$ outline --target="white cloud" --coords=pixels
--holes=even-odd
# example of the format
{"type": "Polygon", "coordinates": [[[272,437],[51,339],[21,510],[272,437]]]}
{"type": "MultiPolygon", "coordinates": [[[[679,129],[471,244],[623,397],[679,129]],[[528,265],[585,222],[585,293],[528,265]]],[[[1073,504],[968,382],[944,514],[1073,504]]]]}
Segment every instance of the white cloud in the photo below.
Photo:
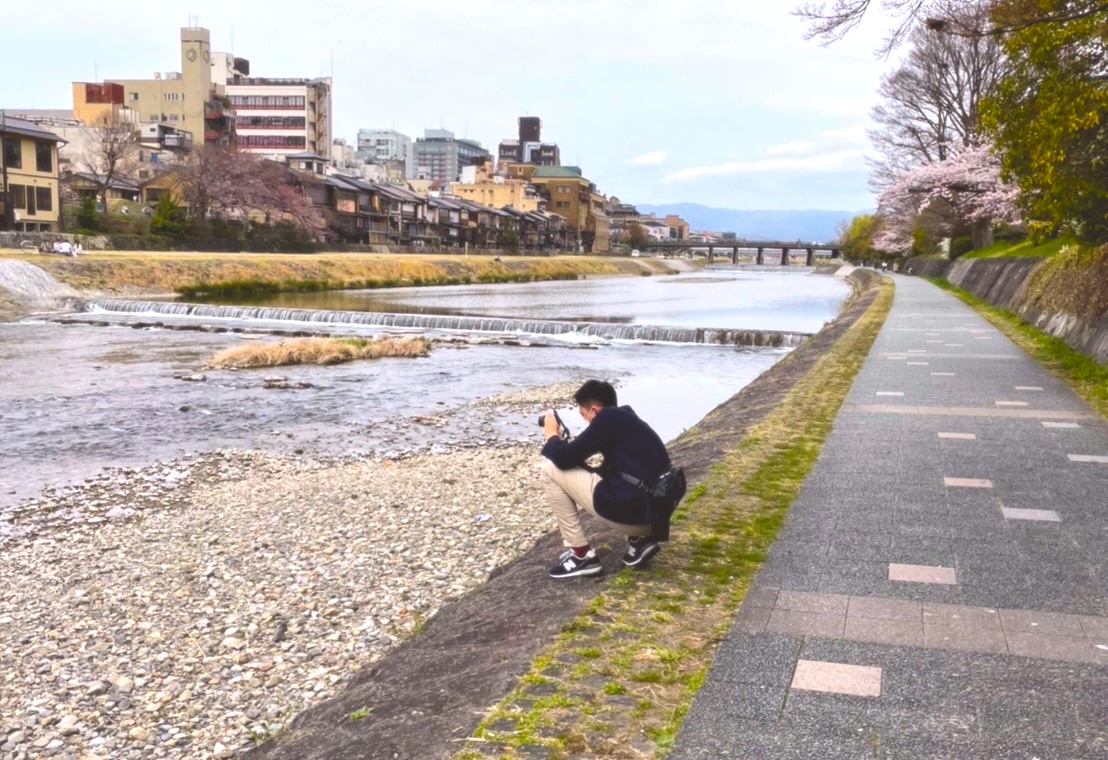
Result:
{"type": "Polygon", "coordinates": [[[668,153],[664,151],[655,150],[627,160],[626,164],[637,166],[649,166],[658,165],[664,163],[668,157],[668,153]]]}
{"type": "Polygon", "coordinates": [[[696,179],[703,177],[772,172],[815,172],[844,170],[864,167],[863,159],[864,153],[860,150],[842,150],[829,153],[799,158],[770,158],[753,161],[731,161],[713,165],[686,168],[668,174],[664,179],[668,182],[678,182],[696,179]]]}
{"type": "Polygon", "coordinates": [[[862,144],[868,144],[868,137],[866,131],[866,127],[862,125],[854,125],[847,128],[826,130],[820,133],[822,137],[835,141],[847,143],[862,144]]]}

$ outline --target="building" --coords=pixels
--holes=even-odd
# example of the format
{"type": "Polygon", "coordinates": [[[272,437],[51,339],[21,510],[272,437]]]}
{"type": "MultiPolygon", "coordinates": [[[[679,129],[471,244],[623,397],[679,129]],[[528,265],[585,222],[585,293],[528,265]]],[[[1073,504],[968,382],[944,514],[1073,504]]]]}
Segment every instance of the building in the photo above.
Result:
{"type": "Polygon", "coordinates": [[[639,224],[640,215],[636,207],[631,204],[623,203],[617,196],[611,196],[606,203],[606,212],[610,221],[610,235],[613,242],[627,243],[632,225],[639,224]]]}
{"type": "Polygon", "coordinates": [[[465,167],[462,172],[462,181],[450,184],[450,192],[455,196],[473,202],[498,209],[509,206],[522,211],[539,211],[542,204],[542,198],[531,184],[525,180],[494,175],[492,171],[492,161],[480,166],[465,167]]]}
{"type": "Polygon", "coordinates": [[[196,143],[228,145],[234,142],[234,116],[222,90],[222,83],[213,82],[209,31],[204,28],[190,27],[180,29],[181,70],[177,72],[156,72],[153,79],[108,79],[101,85],[90,83],[74,83],[74,116],[87,124],[103,123],[109,115],[124,110],[133,112],[129,120],[137,125],[162,123],[190,134],[196,143]],[[122,104],[117,102],[122,91],[122,104]]]}
{"type": "Polygon", "coordinates": [[[227,96],[236,114],[236,133],[239,149],[275,158],[306,151],[324,156],[330,160],[332,144],[331,79],[327,77],[312,79],[247,77],[237,76],[226,85],[227,96]]]}
{"type": "Polygon", "coordinates": [[[26,231],[58,231],[61,209],[59,190],[58,145],[62,140],[55,134],[27,121],[7,118],[0,112],[0,225],[0,229],[26,231]]]}
{"type": "Polygon", "coordinates": [[[687,240],[689,236],[689,223],[678,215],[668,214],[664,220],[670,231],[670,238],[676,240],[687,240]]]}
{"type": "Polygon", "coordinates": [[[482,147],[480,142],[463,138],[456,138],[453,132],[443,129],[426,129],[423,137],[416,140],[413,146],[413,167],[412,178],[431,180],[444,184],[459,181],[463,167],[483,164],[492,158],[491,153],[482,147]]]}
{"type": "Polygon", "coordinates": [[[546,201],[548,211],[565,218],[571,248],[596,253],[607,253],[610,249],[610,232],[604,197],[597,193],[595,185],[582,176],[579,167],[521,166],[517,171],[522,176],[528,176],[531,183],[546,201]]]}
{"type": "Polygon", "coordinates": [[[518,139],[505,139],[498,145],[498,160],[504,164],[517,163],[550,166],[560,166],[560,150],[557,144],[549,144],[541,142],[541,120],[537,117],[520,117],[518,121],[518,139]]]}
{"type": "Polygon", "coordinates": [[[383,163],[389,161],[402,161],[407,168],[406,175],[411,177],[413,162],[412,138],[395,130],[385,129],[365,128],[357,131],[356,154],[359,158],[371,163],[383,163]]]}

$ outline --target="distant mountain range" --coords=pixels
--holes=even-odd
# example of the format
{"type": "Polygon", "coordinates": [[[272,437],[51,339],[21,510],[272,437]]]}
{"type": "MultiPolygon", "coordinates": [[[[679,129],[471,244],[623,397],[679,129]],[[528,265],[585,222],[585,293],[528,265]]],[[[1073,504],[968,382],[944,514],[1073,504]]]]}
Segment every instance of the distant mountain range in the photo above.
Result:
{"type": "Polygon", "coordinates": [[[860,212],[854,211],[820,210],[743,210],[716,208],[690,203],[661,205],[637,205],[639,213],[653,213],[660,217],[670,214],[677,214],[689,222],[691,229],[718,232],[733,232],[743,238],[788,241],[797,240],[813,242],[827,242],[839,237],[836,228],[841,221],[850,219],[860,212]]]}

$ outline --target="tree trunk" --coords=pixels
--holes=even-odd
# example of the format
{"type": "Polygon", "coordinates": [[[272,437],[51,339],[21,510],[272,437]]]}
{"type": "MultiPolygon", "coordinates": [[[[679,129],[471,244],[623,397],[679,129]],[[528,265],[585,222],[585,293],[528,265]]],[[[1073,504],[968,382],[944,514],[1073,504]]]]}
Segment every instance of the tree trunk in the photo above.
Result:
{"type": "Polygon", "coordinates": [[[993,234],[992,223],[990,219],[974,221],[971,225],[971,238],[974,250],[978,250],[992,245],[994,241],[993,234]]]}

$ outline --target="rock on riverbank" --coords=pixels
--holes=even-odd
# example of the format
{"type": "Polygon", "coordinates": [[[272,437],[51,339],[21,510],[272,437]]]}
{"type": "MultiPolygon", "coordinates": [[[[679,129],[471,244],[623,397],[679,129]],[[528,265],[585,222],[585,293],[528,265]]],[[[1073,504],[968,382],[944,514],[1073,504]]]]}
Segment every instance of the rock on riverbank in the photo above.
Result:
{"type": "Polygon", "coordinates": [[[350,673],[373,661],[449,600],[483,583],[491,570],[519,555],[552,526],[537,485],[537,446],[515,445],[400,458],[333,463],[245,452],[208,454],[187,466],[174,466],[173,488],[164,488],[165,467],[109,478],[42,510],[51,517],[35,534],[6,541],[0,567],[5,584],[0,593],[0,752],[4,758],[50,757],[113,758],[225,757],[277,732],[293,714],[341,689],[350,673]]]}

